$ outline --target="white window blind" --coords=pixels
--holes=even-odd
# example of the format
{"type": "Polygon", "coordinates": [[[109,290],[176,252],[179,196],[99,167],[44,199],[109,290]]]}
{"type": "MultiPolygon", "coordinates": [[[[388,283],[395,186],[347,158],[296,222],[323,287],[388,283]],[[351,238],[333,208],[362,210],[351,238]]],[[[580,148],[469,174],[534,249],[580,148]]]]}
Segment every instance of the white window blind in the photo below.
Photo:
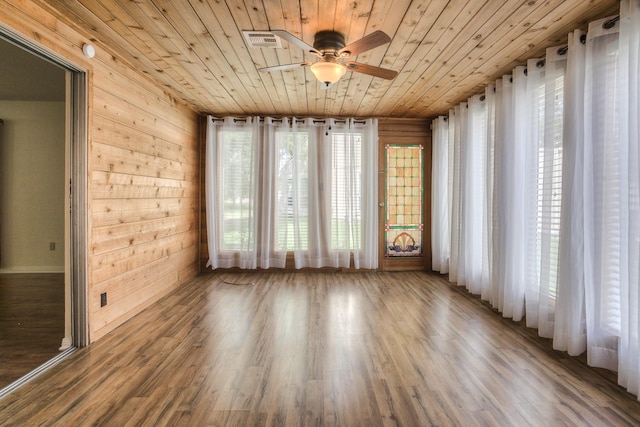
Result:
{"type": "Polygon", "coordinates": [[[332,164],[331,173],[331,249],[359,249],[361,241],[361,207],[360,198],[361,190],[360,186],[362,171],[362,135],[358,133],[339,133],[335,132],[331,134],[331,160],[332,164]]]}
{"type": "Polygon", "coordinates": [[[220,244],[221,250],[226,251],[240,250],[246,248],[253,239],[251,229],[245,225],[253,220],[254,211],[253,207],[254,199],[252,193],[252,185],[253,175],[252,171],[254,152],[252,144],[252,132],[245,130],[221,130],[220,139],[220,161],[223,166],[219,188],[223,196],[220,210],[222,221],[220,244]]]}
{"type": "Polygon", "coordinates": [[[540,281],[547,290],[549,298],[555,300],[557,293],[558,261],[558,254],[561,212],[562,180],[562,146],[564,75],[545,79],[544,84],[540,86],[537,99],[539,116],[538,198],[537,237],[537,256],[538,276],[540,281]]]}
{"type": "Polygon", "coordinates": [[[309,183],[308,168],[308,132],[302,132],[293,133],[287,132],[276,132],[276,140],[278,157],[277,162],[277,182],[278,194],[276,207],[277,211],[276,234],[276,244],[278,248],[285,248],[288,252],[297,249],[308,250],[309,203],[308,187],[309,183]],[[296,225],[299,232],[295,231],[296,225]]]}
{"type": "Polygon", "coordinates": [[[208,235],[209,266],[213,268],[254,268],[285,267],[287,254],[292,254],[296,268],[346,267],[377,268],[377,168],[377,120],[367,120],[240,118],[229,117],[221,119],[210,119],[207,133],[206,170],[207,229],[208,235]]]}

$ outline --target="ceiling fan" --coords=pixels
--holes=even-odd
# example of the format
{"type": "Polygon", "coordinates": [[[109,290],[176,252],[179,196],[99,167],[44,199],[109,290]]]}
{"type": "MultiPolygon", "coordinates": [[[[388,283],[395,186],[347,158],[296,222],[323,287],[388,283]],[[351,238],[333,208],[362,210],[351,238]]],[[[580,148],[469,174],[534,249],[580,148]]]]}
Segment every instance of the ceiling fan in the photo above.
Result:
{"type": "Polygon", "coordinates": [[[345,46],[345,38],[341,33],[330,30],[321,31],[315,34],[313,47],[285,30],[272,30],[271,33],[290,43],[302,48],[307,53],[311,53],[320,59],[316,62],[304,62],[260,68],[258,70],[264,72],[277,71],[291,69],[303,66],[309,66],[317,79],[326,87],[336,82],[348,71],[352,71],[390,80],[396,77],[398,72],[383,68],[346,60],[359,54],[390,42],[390,37],[382,31],[376,31],[345,46]]]}

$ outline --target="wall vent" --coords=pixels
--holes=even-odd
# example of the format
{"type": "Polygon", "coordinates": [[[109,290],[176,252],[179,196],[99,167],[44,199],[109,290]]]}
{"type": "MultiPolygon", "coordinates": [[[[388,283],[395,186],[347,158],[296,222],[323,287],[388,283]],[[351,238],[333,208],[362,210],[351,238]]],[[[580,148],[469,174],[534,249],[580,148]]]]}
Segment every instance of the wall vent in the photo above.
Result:
{"type": "Polygon", "coordinates": [[[281,39],[274,34],[268,31],[243,31],[243,34],[246,40],[249,47],[260,48],[266,47],[277,48],[282,48],[281,39]]]}

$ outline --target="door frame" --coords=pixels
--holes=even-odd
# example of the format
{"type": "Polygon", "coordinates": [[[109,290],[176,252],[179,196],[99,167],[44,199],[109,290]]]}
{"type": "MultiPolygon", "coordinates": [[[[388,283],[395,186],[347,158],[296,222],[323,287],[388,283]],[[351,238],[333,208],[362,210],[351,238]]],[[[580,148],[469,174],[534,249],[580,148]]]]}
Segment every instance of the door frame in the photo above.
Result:
{"type": "Polygon", "coordinates": [[[79,70],[69,70],[70,113],[67,125],[71,132],[68,139],[70,145],[69,156],[69,220],[68,224],[70,228],[67,234],[70,244],[67,249],[68,259],[65,268],[69,273],[70,279],[71,313],[72,346],[79,348],[87,346],[89,342],[87,287],[88,222],[87,184],[87,159],[88,131],[87,72],[79,70]]]}
{"type": "Polygon", "coordinates": [[[84,347],[89,344],[88,327],[87,281],[88,215],[87,193],[88,181],[87,169],[88,135],[88,91],[87,70],[52,52],[21,35],[0,25],[0,39],[12,44],[42,59],[60,67],[66,72],[65,128],[65,178],[68,184],[65,193],[65,259],[65,335],[62,339],[61,353],[49,361],[4,388],[0,389],[0,397],[8,394],[40,373],[66,357],[78,348],[84,347]]]}
{"type": "Polygon", "coordinates": [[[422,119],[378,119],[378,133],[379,137],[378,146],[378,179],[379,219],[378,224],[379,248],[378,271],[395,271],[432,270],[431,255],[431,201],[432,149],[431,131],[429,121],[422,119]],[[423,255],[419,257],[386,257],[385,228],[386,164],[385,146],[388,144],[401,144],[414,145],[418,144],[423,146],[423,240],[423,255]]]}

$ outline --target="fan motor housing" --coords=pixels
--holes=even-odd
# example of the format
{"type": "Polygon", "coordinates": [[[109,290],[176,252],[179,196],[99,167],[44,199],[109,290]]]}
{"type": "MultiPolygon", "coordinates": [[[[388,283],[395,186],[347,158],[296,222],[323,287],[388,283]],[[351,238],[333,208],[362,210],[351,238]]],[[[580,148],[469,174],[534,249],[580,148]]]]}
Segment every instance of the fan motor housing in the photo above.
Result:
{"type": "Polygon", "coordinates": [[[313,47],[321,53],[336,53],[341,49],[345,47],[345,38],[342,34],[335,31],[327,30],[323,30],[315,34],[313,47]]]}

